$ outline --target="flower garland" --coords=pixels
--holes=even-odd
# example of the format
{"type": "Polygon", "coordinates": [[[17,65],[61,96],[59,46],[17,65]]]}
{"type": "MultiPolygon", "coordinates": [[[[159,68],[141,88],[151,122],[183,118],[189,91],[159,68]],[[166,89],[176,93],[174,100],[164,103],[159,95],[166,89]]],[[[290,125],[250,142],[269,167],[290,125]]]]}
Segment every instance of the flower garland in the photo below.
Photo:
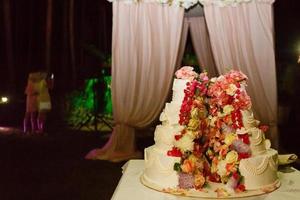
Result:
{"type": "MultiPolygon", "coordinates": [[[[185,189],[193,188],[197,189],[201,189],[206,185],[207,181],[220,182],[224,183],[229,192],[237,192],[245,190],[242,177],[238,168],[240,160],[251,156],[249,135],[244,128],[241,111],[251,109],[251,101],[245,89],[247,77],[239,71],[231,70],[226,74],[217,78],[209,79],[206,73],[202,73],[198,76],[193,76],[184,91],[185,95],[181,107],[179,117],[179,124],[185,127],[180,133],[175,136],[174,147],[168,153],[169,156],[181,157],[181,163],[175,163],[174,168],[179,174],[179,187],[185,189]]],[[[178,75],[187,74],[187,76],[193,74],[189,68],[188,72],[183,71],[175,73],[178,75]]]]}

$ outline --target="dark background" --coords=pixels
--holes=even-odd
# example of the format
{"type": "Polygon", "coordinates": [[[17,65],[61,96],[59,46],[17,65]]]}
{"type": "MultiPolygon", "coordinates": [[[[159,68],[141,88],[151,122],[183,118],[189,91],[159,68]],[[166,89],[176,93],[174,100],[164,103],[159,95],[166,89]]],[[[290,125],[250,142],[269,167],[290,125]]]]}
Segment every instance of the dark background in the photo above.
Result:
{"type": "Polygon", "coordinates": [[[62,0],[0,0],[0,68],[1,72],[0,79],[0,90],[9,93],[15,92],[17,94],[22,93],[26,84],[27,76],[30,71],[38,69],[45,69],[55,74],[55,89],[64,92],[71,90],[79,86],[86,77],[91,75],[94,71],[101,67],[102,61],[97,53],[100,52],[104,55],[109,54],[111,50],[112,8],[111,4],[105,0],[62,0]],[[50,44],[47,48],[47,42],[50,44]],[[49,39],[46,38],[48,33],[49,39]],[[52,13],[49,18],[49,13],[52,13]]]}
{"type": "MultiPolygon", "coordinates": [[[[20,124],[25,109],[24,105],[25,99],[24,90],[29,72],[36,69],[45,69],[55,74],[55,81],[54,90],[51,92],[55,113],[59,114],[63,109],[64,103],[64,96],[73,90],[82,87],[85,79],[98,73],[105,65],[105,60],[111,51],[112,15],[112,4],[105,0],[0,0],[0,95],[7,95],[11,97],[12,105],[5,111],[1,110],[0,121],[4,118],[9,122],[8,114],[12,115],[11,119],[20,124]]],[[[290,138],[298,138],[297,130],[300,120],[297,114],[300,110],[299,102],[299,71],[300,67],[297,61],[300,51],[300,4],[299,0],[277,0],[274,4],[275,46],[278,87],[278,96],[279,104],[287,107],[290,111],[284,121],[280,124],[282,141],[288,150],[293,146],[292,150],[296,149],[298,139],[292,141],[290,138]]],[[[58,114],[54,120],[61,120],[58,114]]]]}

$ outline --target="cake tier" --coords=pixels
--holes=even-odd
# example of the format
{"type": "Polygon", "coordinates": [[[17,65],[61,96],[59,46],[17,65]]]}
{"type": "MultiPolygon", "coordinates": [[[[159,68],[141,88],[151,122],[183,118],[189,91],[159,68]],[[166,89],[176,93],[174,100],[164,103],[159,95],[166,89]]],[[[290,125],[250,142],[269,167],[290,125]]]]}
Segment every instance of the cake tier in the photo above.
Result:
{"type": "Polygon", "coordinates": [[[181,106],[181,103],[173,102],[173,101],[170,103],[166,103],[165,107],[163,111],[160,116],[160,121],[166,123],[164,124],[168,124],[173,125],[178,124],[179,120],[179,114],[181,106]]]}
{"type": "Polygon", "coordinates": [[[174,163],[179,162],[180,162],[180,158],[178,157],[173,157],[167,156],[167,152],[166,151],[162,151],[153,146],[146,148],[144,152],[145,162],[145,169],[143,175],[143,179],[150,183],[161,186],[163,188],[170,188],[177,187],[178,183],[178,176],[177,172],[173,169],[174,163]]]}
{"type": "Polygon", "coordinates": [[[260,129],[255,127],[247,130],[248,134],[250,134],[249,140],[250,138],[250,144],[251,152],[253,156],[264,154],[266,151],[266,150],[270,148],[270,144],[269,140],[265,140],[265,137],[263,131],[260,129]]]}
{"type": "Polygon", "coordinates": [[[257,127],[258,126],[260,122],[254,118],[253,112],[250,110],[243,110],[241,111],[242,115],[242,119],[244,128],[249,129],[255,127],[257,127]]]}
{"type": "Polygon", "coordinates": [[[171,150],[174,145],[174,137],[177,133],[178,135],[183,128],[184,127],[182,127],[178,125],[174,126],[166,125],[158,125],[156,128],[154,135],[155,147],[156,148],[160,150],[165,151],[171,150]]]}
{"type": "Polygon", "coordinates": [[[274,184],[278,181],[277,171],[278,163],[278,155],[277,151],[273,149],[268,149],[264,154],[241,160],[240,163],[239,167],[241,174],[244,178],[246,190],[254,190],[258,189],[274,184]]]}
{"type": "Polygon", "coordinates": [[[184,89],[186,88],[187,84],[190,81],[188,80],[178,79],[174,79],[173,86],[173,93],[172,100],[173,102],[177,102],[181,104],[184,98],[184,89]]]}
{"type": "Polygon", "coordinates": [[[257,120],[255,120],[253,113],[251,110],[243,110],[242,112],[242,116],[243,124],[245,132],[246,132],[250,135],[249,140],[250,138],[250,144],[251,152],[253,156],[260,155],[265,153],[267,149],[269,149],[271,145],[269,140],[265,140],[265,136],[263,131],[262,130],[258,128],[258,126],[260,122],[257,120]]]}

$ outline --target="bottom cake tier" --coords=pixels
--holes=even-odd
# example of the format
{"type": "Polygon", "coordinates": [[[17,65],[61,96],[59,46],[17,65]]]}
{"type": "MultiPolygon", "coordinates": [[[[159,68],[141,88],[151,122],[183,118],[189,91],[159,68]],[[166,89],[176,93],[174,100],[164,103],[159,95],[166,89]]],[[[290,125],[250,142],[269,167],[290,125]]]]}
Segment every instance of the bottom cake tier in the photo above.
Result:
{"type": "Polygon", "coordinates": [[[278,153],[277,151],[273,149],[269,149],[264,153],[263,154],[252,157],[246,159],[242,159],[240,162],[239,169],[244,179],[246,190],[255,190],[274,183],[278,180],[277,172],[278,164],[278,153]]]}
{"type": "Polygon", "coordinates": [[[281,181],[277,180],[273,183],[260,188],[255,190],[247,190],[243,192],[237,193],[232,193],[224,192],[225,187],[224,184],[220,183],[216,183],[210,182],[208,183],[208,187],[204,188],[201,190],[190,189],[190,190],[181,189],[174,187],[170,188],[166,188],[161,185],[157,182],[152,182],[151,179],[148,179],[144,172],[141,176],[140,180],[142,184],[148,187],[157,191],[163,192],[175,195],[191,197],[206,198],[210,198],[210,199],[214,198],[219,199],[229,199],[236,198],[249,197],[254,196],[261,195],[272,192],[273,191],[280,187],[280,182],[281,181]]]}

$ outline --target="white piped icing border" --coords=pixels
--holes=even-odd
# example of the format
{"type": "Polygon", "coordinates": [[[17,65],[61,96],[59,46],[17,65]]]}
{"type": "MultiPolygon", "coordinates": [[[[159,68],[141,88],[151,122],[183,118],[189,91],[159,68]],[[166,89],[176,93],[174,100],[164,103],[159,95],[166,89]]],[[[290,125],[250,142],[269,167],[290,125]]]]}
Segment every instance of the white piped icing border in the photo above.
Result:
{"type": "Polygon", "coordinates": [[[265,157],[262,162],[261,162],[259,166],[257,166],[253,164],[248,160],[245,160],[243,165],[242,166],[240,165],[241,168],[244,168],[245,172],[247,172],[249,174],[256,176],[260,175],[265,172],[268,166],[269,162],[269,158],[267,157],[265,157]]]}

